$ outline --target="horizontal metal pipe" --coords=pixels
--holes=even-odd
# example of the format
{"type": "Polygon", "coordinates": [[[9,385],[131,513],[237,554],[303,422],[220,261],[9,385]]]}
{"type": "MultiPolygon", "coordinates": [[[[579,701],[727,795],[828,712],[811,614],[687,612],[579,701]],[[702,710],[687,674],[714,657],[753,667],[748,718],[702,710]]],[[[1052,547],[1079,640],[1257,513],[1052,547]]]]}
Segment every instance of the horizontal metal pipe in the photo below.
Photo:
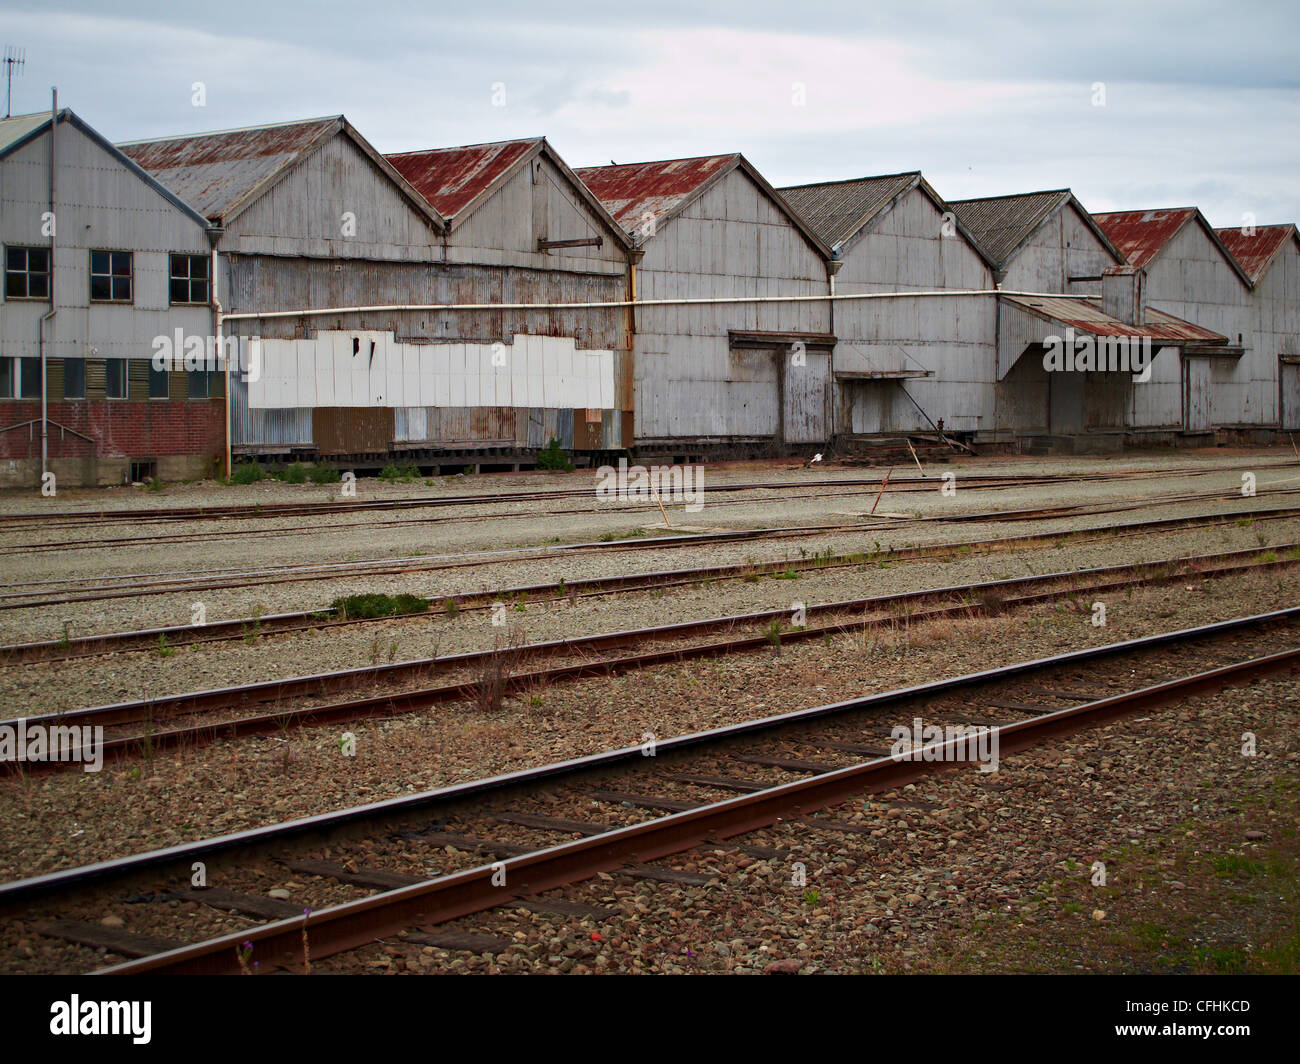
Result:
{"type": "Polygon", "coordinates": [[[1053,294],[995,289],[973,290],[923,290],[903,292],[830,294],[774,296],[690,297],[643,300],[561,303],[404,304],[320,308],[285,311],[273,311],[226,313],[222,320],[253,320],[360,313],[428,312],[447,311],[559,310],[637,308],[664,306],[823,302],[883,299],[984,296],[993,295],[1010,295],[1039,298],[1061,298],[1060,293],[1053,294]]]}

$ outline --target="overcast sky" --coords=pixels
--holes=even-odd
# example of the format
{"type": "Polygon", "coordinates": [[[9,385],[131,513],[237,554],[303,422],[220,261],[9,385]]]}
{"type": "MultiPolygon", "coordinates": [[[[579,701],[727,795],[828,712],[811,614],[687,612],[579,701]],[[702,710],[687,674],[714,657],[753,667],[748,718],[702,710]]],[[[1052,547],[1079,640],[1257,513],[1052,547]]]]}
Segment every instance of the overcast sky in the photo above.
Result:
{"type": "Polygon", "coordinates": [[[683,0],[634,5],[502,0],[454,6],[373,0],[284,4],[227,0],[204,5],[158,0],[0,0],[5,44],[25,46],[27,63],[14,85],[14,114],[47,108],[52,84],[65,105],[116,141],[343,113],[383,153],[544,134],[572,166],[741,151],[776,185],[919,169],[942,196],[953,199],[1069,186],[1091,211],[1197,205],[1215,226],[1239,225],[1248,211],[1261,223],[1300,221],[1300,8],[1290,1],[1077,2],[1055,6],[1002,1],[992,14],[967,1],[840,4],[759,0],[729,5],[683,0]],[[195,81],[204,85],[204,106],[193,105],[195,81]]]}

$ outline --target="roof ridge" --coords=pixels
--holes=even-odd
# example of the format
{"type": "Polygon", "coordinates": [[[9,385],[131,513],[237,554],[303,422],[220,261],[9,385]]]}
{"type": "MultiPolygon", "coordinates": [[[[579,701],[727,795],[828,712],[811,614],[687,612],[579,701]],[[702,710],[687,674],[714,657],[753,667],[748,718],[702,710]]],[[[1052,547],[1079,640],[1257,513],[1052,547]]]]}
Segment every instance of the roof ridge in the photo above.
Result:
{"type": "Polygon", "coordinates": [[[403,151],[382,153],[386,159],[395,156],[425,154],[436,152],[464,151],[469,149],[519,144],[535,144],[546,140],[546,136],[542,136],[511,138],[501,140],[449,146],[420,148],[403,151]]]}
{"type": "Polygon", "coordinates": [[[276,122],[243,127],[238,127],[204,132],[186,133],[135,140],[115,142],[120,146],[135,146],[168,141],[190,139],[240,133],[333,121],[347,121],[342,113],[284,122],[276,122]]]}
{"type": "Polygon", "coordinates": [[[864,175],[859,177],[824,181],[807,182],[788,186],[776,186],[778,191],[783,191],[801,188],[822,187],[840,184],[851,184],[856,182],[882,180],[894,177],[911,177],[923,174],[919,169],[886,174],[864,175]]]}

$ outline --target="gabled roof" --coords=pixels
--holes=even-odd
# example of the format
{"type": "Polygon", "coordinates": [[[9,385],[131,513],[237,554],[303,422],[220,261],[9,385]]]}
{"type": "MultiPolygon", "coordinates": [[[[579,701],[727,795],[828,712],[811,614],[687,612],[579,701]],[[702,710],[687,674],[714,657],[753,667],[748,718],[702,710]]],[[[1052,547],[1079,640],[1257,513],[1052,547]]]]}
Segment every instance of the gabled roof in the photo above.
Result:
{"type": "MultiPolygon", "coordinates": [[[[58,122],[72,125],[123,166],[179,210],[204,228],[208,228],[208,221],[191,205],[184,201],[70,110],[65,108],[58,111],[58,122]]],[[[0,120],[0,159],[45,133],[51,126],[50,111],[29,115],[15,116],[0,120]]]]}
{"type": "Polygon", "coordinates": [[[1256,226],[1250,235],[1245,234],[1242,227],[1215,229],[1216,234],[1238,264],[1251,279],[1253,285],[1258,285],[1268,271],[1273,261],[1290,238],[1300,244],[1300,233],[1293,222],[1279,225],[1256,226]]]}
{"type": "MultiPolygon", "coordinates": [[[[919,188],[934,204],[941,213],[948,213],[949,207],[917,171],[784,187],[777,190],[832,249],[842,256],[884,210],[913,188],[919,188]]],[[[994,265],[958,217],[957,228],[978,256],[992,269],[994,265]]]]}
{"type": "Polygon", "coordinates": [[[810,225],[829,246],[841,248],[902,193],[915,186],[921,177],[919,172],[906,173],[782,187],[777,191],[810,225]]]}
{"type": "Polygon", "coordinates": [[[560,156],[543,136],[447,148],[438,148],[391,154],[385,157],[402,176],[447,219],[448,226],[454,229],[483,204],[521,168],[542,155],[564,174],[575,192],[626,248],[632,246],[626,235],[604,206],[560,156]]]}
{"type": "Polygon", "coordinates": [[[10,148],[28,140],[33,133],[48,126],[50,119],[50,112],[46,112],[8,117],[0,120],[0,156],[7,154],[10,148]]]}
{"type": "Polygon", "coordinates": [[[1151,307],[1144,307],[1145,324],[1140,326],[1128,323],[1103,313],[1096,298],[1061,296],[1019,296],[1006,294],[999,297],[1039,318],[1072,327],[1095,336],[1148,338],[1173,344],[1226,345],[1227,337],[1151,307]]]}
{"type": "Polygon", "coordinates": [[[624,229],[633,234],[640,232],[647,215],[653,218],[656,231],[674,218],[715,184],[736,169],[742,170],[795,226],[824,258],[830,259],[830,249],[809,225],[740,153],[581,168],[575,171],[624,229]]]}
{"type": "Polygon", "coordinates": [[[1253,282],[1196,207],[1111,212],[1095,215],[1096,221],[1122,251],[1131,264],[1148,268],[1186,225],[1194,221],[1199,225],[1246,287],[1253,288],[1253,282]]]}
{"type": "Polygon", "coordinates": [[[948,205],[973,236],[999,270],[1004,269],[1017,252],[1045,222],[1067,205],[1073,206],[1086,225],[1118,262],[1124,261],[1124,255],[1094,218],[1080,204],[1068,188],[1037,192],[961,200],[949,200],[948,205]]]}
{"type": "Polygon", "coordinates": [[[347,135],[397,186],[401,194],[440,231],[446,224],[375,149],[341,115],[277,124],[124,143],[118,148],[217,225],[226,226],[265,193],[284,179],[297,164],[308,158],[338,134],[347,135]]]}
{"type": "Polygon", "coordinates": [[[469,213],[465,209],[483,196],[500,180],[512,172],[519,162],[536,151],[544,138],[540,137],[472,145],[389,154],[385,156],[413,187],[453,224],[461,215],[469,213]]]}

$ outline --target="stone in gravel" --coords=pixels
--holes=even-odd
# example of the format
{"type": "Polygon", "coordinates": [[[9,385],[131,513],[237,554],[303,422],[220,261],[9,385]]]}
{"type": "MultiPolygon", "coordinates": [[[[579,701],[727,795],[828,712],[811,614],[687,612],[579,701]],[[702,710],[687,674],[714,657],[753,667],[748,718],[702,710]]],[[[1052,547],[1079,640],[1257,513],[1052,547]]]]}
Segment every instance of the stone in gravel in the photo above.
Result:
{"type": "Polygon", "coordinates": [[[1254,830],[1249,830],[1244,833],[1244,837],[1249,840],[1261,840],[1267,837],[1265,832],[1254,830]]]}
{"type": "Polygon", "coordinates": [[[268,896],[280,900],[289,900],[291,896],[290,892],[283,888],[273,888],[267,892],[268,896]]]}
{"type": "Polygon", "coordinates": [[[109,915],[100,920],[100,925],[110,928],[120,928],[124,927],[124,922],[121,917],[114,915],[109,915]]]}
{"type": "Polygon", "coordinates": [[[793,958],[770,962],[763,970],[764,974],[773,974],[796,975],[804,966],[804,962],[793,958]]]}
{"type": "Polygon", "coordinates": [[[1101,921],[1105,919],[1106,913],[1104,910],[1096,909],[1091,914],[1093,919],[1097,921],[1101,921]]]}

